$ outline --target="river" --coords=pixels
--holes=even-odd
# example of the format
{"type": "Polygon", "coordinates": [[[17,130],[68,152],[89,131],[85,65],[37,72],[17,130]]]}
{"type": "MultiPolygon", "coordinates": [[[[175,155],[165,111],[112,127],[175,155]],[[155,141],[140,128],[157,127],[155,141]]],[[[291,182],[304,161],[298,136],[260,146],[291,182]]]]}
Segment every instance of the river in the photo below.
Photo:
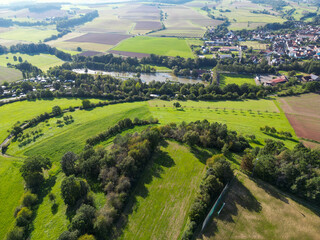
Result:
{"type": "MultiPolygon", "coordinates": [[[[163,72],[157,72],[155,73],[141,73],[141,74],[140,78],[142,82],[144,82],[148,83],[154,80],[157,81],[164,82],[168,81],[172,82],[176,82],[185,83],[183,84],[189,83],[193,84],[200,83],[207,84],[200,79],[196,80],[191,78],[182,77],[178,77],[172,74],[173,73],[163,72]]],[[[124,80],[130,78],[137,78],[136,73],[126,72],[111,72],[99,71],[89,70],[89,68],[87,74],[96,74],[109,75],[113,77],[119,78],[124,80]]],[[[85,69],[73,69],[73,72],[75,72],[79,74],[83,74],[85,73],[85,69]]]]}

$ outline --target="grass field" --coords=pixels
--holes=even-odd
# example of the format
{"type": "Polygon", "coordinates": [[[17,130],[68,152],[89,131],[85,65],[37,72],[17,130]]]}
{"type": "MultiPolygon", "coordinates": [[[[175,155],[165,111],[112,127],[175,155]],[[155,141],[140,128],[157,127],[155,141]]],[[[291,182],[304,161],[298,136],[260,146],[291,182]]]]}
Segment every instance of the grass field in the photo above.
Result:
{"type": "MultiPolygon", "coordinates": [[[[80,106],[82,100],[78,98],[79,99],[73,98],[68,99],[62,98],[64,99],[45,100],[29,101],[25,101],[8,104],[4,105],[0,107],[0,141],[2,141],[8,136],[7,130],[11,128],[17,121],[24,122],[22,121],[28,120],[45,112],[52,112],[52,107],[57,105],[63,108],[67,108],[70,106],[80,106]]],[[[97,102],[100,100],[90,100],[93,102],[97,102]]]]}
{"type": "Polygon", "coordinates": [[[246,42],[241,42],[240,45],[244,45],[248,46],[248,48],[252,47],[255,50],[266,50],[267,46],[267,44],[260,43],[256,41],[244,41],[246,42]]]}
{"type": "Polygon", "coordinates": [[[292,240],[307,239],[313,240],[318,238],[319,234],[320,219],[319,217],[320,211],[316,214],[310,210],[279,191],[270,185],[258,180],[254,181],[242,173],[238,173],[237,180],[233,184],[225,198],[225,206],[218,217],[209,223],[203,234],[197,239],[209,240],[232,239],[288,239],[292,240]]]}
{"type": "MultiPolygon", "coordinates": [[[[76,111],[67,115],[73,115],[74,123],[60,128],[56,126],[57,118],[51,119],[47,123],[43,123],[25,132],[42,128],[44,135],[33,142],[20,148],[17,143],[12,143],[8,150],[8,154],[22,157],[40,154],[49,158],[54,162],[52,174],[56,178],[49,190],[57,195],[61,180],[59,173],[59,162],[63,154],[68,151],[80,152],[84,147],[86,139],[106,129],[125,117],[147,119],[151,117],[158,118],[161,124],[173,122],[192,121],[207,119],[211,122],[217,121],[228,124],[228,128],[235,130],[243,134],[255,134],[259,144],[263,144],[263,139],[270,137],[260,132],[259,128],[266,125],[276,126],[278,130],[290,131],[294,135],[293,130],[283,112],[279,112],[274,100],[262,100],[210,102],[196,102],[192,101],[180,102],[184,108],[181,112],[172,107],[173,102],[154,100],[147,102],[127,103],[108,106],[87,111],[76,111]]],[[[166,195],[170,193],[169,189],[185,189],[186,185],[179,185],[183,179],[176,178],[174,174],[179,171],[184,174],[193,174],[200,169],[199,160],[189,153],[184,146],[180,146],[175,151],[176,145],[172,143],[166,148],[162,148],[163,152],[167,152],[176,164],[170,167],[155,165],[161,170],[160,177],[154,177],[150,182],[145,184],[145,188],[148,189],[148,196],[144,197],[139,195],[144,188],[137,187],[137,199],[138,203],[133,214],[129,216],[129,224],[122,237],[142,236],[134,222],[144,214],[146,218],[140,222],[149,226],[143,230],[150,238],[158,239],[165,235],[163,229],[168,229],[167,234],[171,233],[173,237],[177,236],[184,225],[186,220],[183,215],[187,210],[193,194],[182,191],[178,194],[174,191],[177,199],[167,196],[166,209],[162,210],[158,190],[163,186],[169,186],[166,195]],[[157,210],[161,210],[165,216],[159,218],[162,227],[155,225],[145,213],[145,208],[137,206],[151,205],[158,197],[160,201],[153,205],[155,209],[151,211],[150,216],[157,216],[157,210]],[[186,196],[183,208],[178,208],[177,212],[177,200],[181,201],[186,196]],[[179,224],[179,228],[169,226],[167,222],[179,224]],[[170,219],[166,221],[169,212],[175,212],[170,219]],[[191,159],[190,164],[183,162],[186,158],[191,159]],[[175,178],[175,185],[172,185],[172,178],[175,178]],[[190,172],[190,168],[195,168],[195,172],[190,172]],[[175,168],[181,165],[181,169],[175,168]],[[171,186],[169,181],[171,178],[171,186]]],[[[1,136],[18,120],[28,119],[45,111],[50,111],[52,106],[57,105],[64,107],[72,105],[79,105],[81,99],[58,99],[53,101],[19,102],[0,107],[0,121],[1,136]]],[[[37,212],[34,222],[35,229],[32,233],[32,239],[56,239],[66,227],[68,221],[65,216],[65,207],[61,200],[57,200],[59,205],[58,212],[51,212],[51,202],[45,197],[37,212]]],[[[291,141],[284,141],[288,147],[292,147],[295,143],[291,141]]],[[[188,183],[196,187],[196,182],[188,183]]],[[[197,174],[200,180],[201,174],[197,174]]]]}
{"type": "Polygon", "coordinates": [[[55,35],[59,33],[56,30],[48,28],[42,28],[44,29],[38,28],[15,28],[10,31],[6,32],[0,34],[0,39],[16,40],[30,42],[38,43],[39,41],[43,41],[44,39],[50,37],[51,35],[55,35]]]}
{"type": "Polygon", "coordinates": [[[236,74],[220,74],[220,85],[223,86],[229,84],[234,84],[241,85],[245,83],[251,84],[255,85],[254,76],[250,75],[236,74]]]}
{"type": "Polygon", "coordinates": [[[1,84],[6,81],[7,82],[12,82],[23,79],[22,78],[22,72],[19,70],[11,68],[7,68],[7,67],[0,66],[0,84],[1,84]]]}
{"type": "Polygon", "coordinates": [[[22,195],[24,191],[23,181],[19,171],[20,161],[13,158],[5,158],[0,156],[0,212],[0,239],[4,239],[4,237],[10,228],[13,227],[14,220],[14,214],[15,208],[19,206],[19,202],[22,195]]]}
{"type": "Polygon", "coordinates": [[[8,53],[9,54],[0,55],[0,66],[6,67],[8,62],[9,63],[14,64],[19,64],[19,62],[18,61],[14,61],[13,56],[16,56],[18,59],[20,55],[23,61],[28,61],[28,62],[44,71],[46,71],[51,67],[58,66],[56,65],[61,65],[65,62],[53,55],[45,54],[30,55],[17,53],[16,54],[8,53]]]}
{"type": "Polygon", "coordinates": [[[193,58],[194,56],[189,46],[186,41],[187,40],[175,38],[159,38],[155,37],[137,36],[139,37],[134,37],[123,41],[111,50],[133,52],[150,54],[154,54],[168,56],[179,56],[187,58],[193,58]]]}
{"type": "Polygon", "coordinates": [[[187,213],[194,198],[199,185],[204,174],[205,165],[191,153],[189,148],[176,142],[168,142],[168,146],[162,147],[160,152],[155,156],[153,161],[147,168],[134,192],[134,198],[130,199],[127,211],[132,211],[128,218],[128,223],[120,239],[177,239],[186,223],[187,213]]]}

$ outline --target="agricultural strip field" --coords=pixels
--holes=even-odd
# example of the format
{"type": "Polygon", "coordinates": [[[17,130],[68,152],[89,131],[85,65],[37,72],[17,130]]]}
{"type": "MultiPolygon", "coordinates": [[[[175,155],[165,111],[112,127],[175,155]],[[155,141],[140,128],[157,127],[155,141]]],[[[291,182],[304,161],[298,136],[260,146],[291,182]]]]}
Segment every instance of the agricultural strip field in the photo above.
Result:
{"type": "Polygon", "coordinates": [[[19,70],[11,68],[7,68],[7,67],[0,66],[0,84],[1,84],[6,81],[7,82],[12,82],[23,79],[22,78],[22,72],[19,70]]]}
{"type": "Polygon", "coordinates": [[[289,239],[293,240],[306,239],[317,239],[319,235],[320,218],[316,215],[320,214],[319,210],[311,210],[284,194],[270,185],[259,180],[253,180],[241,173],[238,173],[236,181],[233,182],[225,199],[225,206],[218,217],[214,218],[207,226],[202,236],[198,238],[203,240],[238,239],[289,239]]]}
{"type": "Polygon", "coordinates": [[[105,33],[87,33],[87,34],[74,38],[68,40],[66,41],[73,42],[78,42],[83,43],[81,42],[92,43],[102,44],[111,45],[115,45],[124,40],[131,37],[130,35],[121,34],[105,33]]]}
{"type": "Polygon", "coordinates": [[[154,54],[168,56],[179,56],[187,58],[193,58],[194,56],[190,48],[185,39],[171,38],[160,38],[154,37],[139,36],[130,38],[123,41],[111,50],[119,51],[130,52],[150,54],[154,54]]]}
{"type": "Polygon", "coordinates": [[[23,178],[22,180],[21,174],[19,170],[20,165],[20,161],[13,158],[7,158],[0,156],[0,217],[0,239],[4,239],[5,235],[13,225],[15,220],[14,215],[15,208],[20,205],[19,204],[20,199],[24,191],[23,178]]]}
{"type": "MultiPolygon", "coordinates": [[[[70,106],[80,106],[82,99],[71,98],[67,99],[65,98],[61,98],[63,99],[45,100],[27,101],[23,101],[7,104],[0,107],[0,139],[1,143],[8,135],[7,130],[11,129],[17,121],[23,122],[23,121],[32,119],[32,118],[44,113],[44,112],[48,112],[48,113],[52,111],[52,107],[57,105],[61,107],[62,109],[67,108],[70,106]]],[[[89,101],[95,102],[99,102],[99,100],[93,99],[89,101]]]]}
{"type": "Polygon", "coordinates": [[[302,138],[320,141],[320,94],[305,94],[299,96],[279,98],[278,102],[279,101],[282,108],[295,131],[297,136],[302,138]]]}
{"type": "Polygon", "coordinates": [[[7,63],[14,64],[19,64],[19,62],[18,61],[14,61],[13,57],[16,56],[17,58],[21,57],[23,61],[27,61],[33,65],[39,68],[43,71],[47,71],[50,67],[53,67],[59,65],[61,65],[65,62],[53,55],[45,54],[30,55],[26,54],[14,53],[16,54],[9,53],[7,54],[0,55],[0,66],[5,67],[7,66],[7,63]]]}
{"type": "Polygon", "coordinates": [[[43,41],[44,39],[49,37],[52,35],[59,34],[56,30],[48,28],[14,28],[10,31],[4,32],[5,33],[0,33],[0,39],[12,40],[16,40],[30,42],[38,43],[39,41],[43,41]]]}
{"type": "Polygon", "coordinates": [[[222,86],[224,86],[228,84],[234,84],[241,85],[245,83],[251,84],[255,85],[254,77],[251,75],[233,74],[220,74],[220,76],[219,80],[220,80],[219,84],[222,86]]]}
{"type": "Polygon", "coordinates": [[[178,239],[178,238],[186,223],[188,212],[204,173],[205,165],[191,153],[190,148],[175,142],[168,142],[166,147],[161,147],[161,151],[155,155],[153,159],[142,176],[133,194],[135,196],[130,199],[126,211],[130,214],[128,218],[128,223],[120,239],[178,239]]]}
{"type": "Polygon", "coordinates": [[[153,36],[161,36],[182,37],[202,37],[206,30],[206,27],[209,26],[214,27],[222,23],[222,21],[212,19],[196,11],[191,8],[180,5],[173,5],[171,6],[167,5],[165,6],[161,6],[161,10],[162,10],[164,14],[167,14],[167,18],[163,21],[166,29],[150,34],[153,36]]]}

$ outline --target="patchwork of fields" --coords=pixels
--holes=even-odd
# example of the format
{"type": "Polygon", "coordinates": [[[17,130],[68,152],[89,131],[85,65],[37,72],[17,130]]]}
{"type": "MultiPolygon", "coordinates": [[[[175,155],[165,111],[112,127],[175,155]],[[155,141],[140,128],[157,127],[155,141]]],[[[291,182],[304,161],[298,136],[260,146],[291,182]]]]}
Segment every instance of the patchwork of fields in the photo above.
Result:
{"type": "Polygon", "coordinates": [[[0,84],[1,84],[6,81],[7,82],[12,82],[23,79],[22,78],[22,72],[16,69],[4,67],[5,66],[0,66],[0,84]]]}

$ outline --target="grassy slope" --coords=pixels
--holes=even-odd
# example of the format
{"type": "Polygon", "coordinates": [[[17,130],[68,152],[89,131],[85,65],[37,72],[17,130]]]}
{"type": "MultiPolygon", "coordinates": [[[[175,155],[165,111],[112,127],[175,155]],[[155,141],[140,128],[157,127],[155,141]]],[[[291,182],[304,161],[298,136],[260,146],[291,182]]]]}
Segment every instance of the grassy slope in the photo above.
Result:
{"type": "MultiPolygon", "coordinates": [[[[72,98],[68,99],[64,98],[60,98],[62,99],[46,100],[28,101],[16,102],[11,104],[7,104],[0,107],[0,141],[2,141],[8,136],[7,130],[11,128],[17,121],[24,122],[22,121],[28,120],[45,112],[52,112],[52,107],[57,105],[63,108],[67,108],[70,106],[80,106],[82,100],[78,98],[78,99],[72,98]]],[[[98,101],[97,99],[93,101],[98,101]]]]}
{"type": "MultiPolygon", "coordinates": [[[[192,101],[180,102],[184,108],[183,111],[176,110],[172,106],[174,101],[169,102],[167,101],[155,100],[149,102],[150,106],[150,111],[154,117],[159,119],[161,123],[180,122],[184,121],[188,122],[197,120],[206,119],[211,122],[215,122],[215,121],[227,124],[229,128],[243,134],[255,134],[260,143],[263,144],[263,140],[271,137],[264,134],[260,131],[260,127],[267,125],[275,127],[280,130],[291,132],[295,137],[294,131],[283,112],[279,113],[277,107],[273,101],[269,100],[226,101],[218,102],[196,102],[192,101]],[[251,113],[247,110],[252,110],[251,113]]],[[[285,141],[285,144],[289,147],[293,147],[296,143],[292,141],[285,141]]]]}
{"type": "Polygon", "coordinates": [[[8,231],[13,225],[14,221],[14,211],[17,206],[19,206],[19,202],[22,195],[24,191],[23,181],[19,171],[20,161],[12,158],[5,158],[0,155],[0,239],[3,239],[5,235],[8,231]]]}
{"type": "Polygon", "coordinates": [[[161,148],[161,152],[156,155],[152,164],[149,165],[134,192],[135,198],[130,200],[129,205],[133,204],[133,213],[129,215],[128,222],[123,234],[120,239],[177,239],[183,228],[186,222],[186,216],[204,173],[204,165],[191,153],[189,148],[176,142],[169,142],[169,145],[161,148]]]}
{"type": "Polygon", "coordinates": [[[9,68],[1,66],[0,67],[0,84],[1,84],[6,81],[8,82],[12,82],[23,79],[22,78],[22,74],[21,71],[17,70],[18,69],[9,68]]]}
{"type": "Polygon", "coordinates": [[[221,74],[220,77],[220,85],[224,86],[225,85],[230,84],[234,84],[241,85],[245,83],[251,84],[255,85],[254,77],[252,75],[234,74],[221,74]]]}
{"type": "Polygon", "coordinates": [[[143,53],[149,54],[153,53],[158,55],[173,56],[173,57],[177,56],[186,57],[186,58],[190,57],[190,58],[194,57],[192,52],[189,46],[186,41],[187,40],[175,38],[164,38],[150,37],[140,36],[138,37],[130,38],[125,40],[120,43],[114,48],[111,50],[123,51],[143,53]]]}
{"type": "Polygon", "coordinates": [[[44,71],[46,71],[51,67],[57,66],[58,65],[62,65],[64,62],[55,56],[54,55],[44,54],[31,55],[25,54],[16,53],[16,54],[9,53],[9,54],[0,55],[0,66],[4,66],[3,67],[7,66],[7,63],[15,64],[19,64],[19,62],[13,60],[13,56],[16,56],[18,59],[20,55],[23,60],[23,61],[27,61],[37,67],[44,71]]]}
{"type": "Polygon", "coordinates": [[[270,185],[258,180],[255,182],[239,172],[238,177],[239,181],[235,181],[225,199],[226,204],[219,217],[216,218],[207,226],[201,239],[207,240],[216,239],[214,240],[225,239],[293,239],[317,239],[319,235],[320,218],[309,209],[288,197],[270,185]]]}

